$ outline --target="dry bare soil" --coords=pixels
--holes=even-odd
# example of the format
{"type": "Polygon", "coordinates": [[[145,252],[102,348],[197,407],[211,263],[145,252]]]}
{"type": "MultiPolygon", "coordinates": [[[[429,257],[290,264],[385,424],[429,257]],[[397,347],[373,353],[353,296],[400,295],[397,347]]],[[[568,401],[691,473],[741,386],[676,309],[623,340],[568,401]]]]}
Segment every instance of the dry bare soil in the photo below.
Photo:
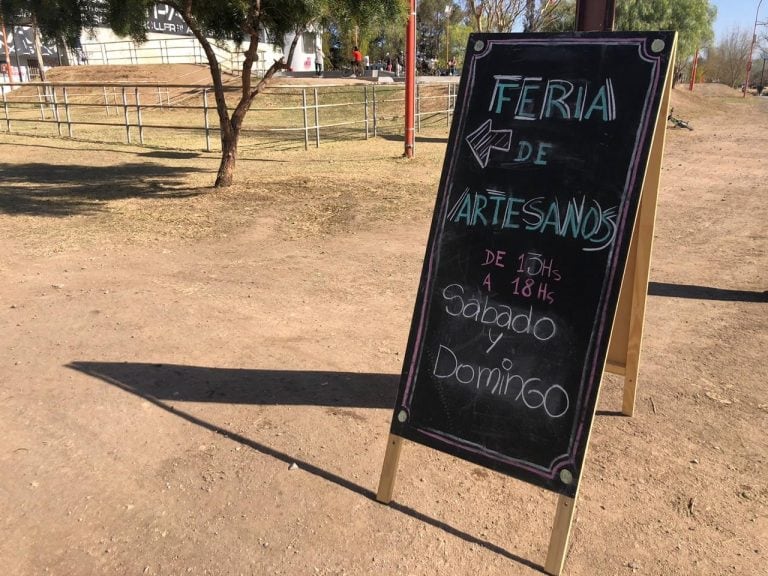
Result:
{"type": "MultiPolygon", "coordinates": [[[[402,142],[381,139],[327,145],[308,152],[261,152],[239,162],[236,187],[213,191],[216,156],[0,134],[0,532],[0,571],[7,575],[178,574],[518,575],[541,572],[557,497],[553,494],[413,444],[404,447],[392,506],[374,500],[445,144],[442,138],[421,141],[414,161],[401,159],[402,142]]],[[[766,222],[768,100],[746,99],[723,87],[702,86],[672,94],[676,114],[692,122],[694,132],[669,128],[662,176],[637,410],[633,418],[619,416],[622,380],[606,376],[587,461],[565,573],[573,575],[760,575],[768,573],[768,346],[766,222]]]]}

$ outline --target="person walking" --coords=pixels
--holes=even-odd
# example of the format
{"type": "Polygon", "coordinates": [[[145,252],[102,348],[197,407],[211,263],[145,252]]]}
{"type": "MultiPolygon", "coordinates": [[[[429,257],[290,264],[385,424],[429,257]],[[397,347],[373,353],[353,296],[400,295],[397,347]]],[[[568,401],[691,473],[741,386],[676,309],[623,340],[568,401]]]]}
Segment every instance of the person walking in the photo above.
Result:
{"type": "Polygon", "coordinates": [[[325,55],[322,48],[322,45],[318,44],[315,49],[315,68],[316,76],[318,77],[322,76],[325,55]]]}
{"type": "Polygon", "coordinates": [[[362,63],[363,57],[361,52],[359,51],[358,46],[354,46],[352,54],[352,67],[353,75],[362,75],[362,63]]]}

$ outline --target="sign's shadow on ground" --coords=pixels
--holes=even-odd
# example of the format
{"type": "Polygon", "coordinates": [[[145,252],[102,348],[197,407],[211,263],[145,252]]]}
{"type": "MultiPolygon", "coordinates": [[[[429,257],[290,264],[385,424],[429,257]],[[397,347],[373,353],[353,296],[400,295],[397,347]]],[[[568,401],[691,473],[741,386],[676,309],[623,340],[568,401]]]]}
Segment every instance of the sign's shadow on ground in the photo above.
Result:
{"type": "MultiPolygon", "coordinates": [[[[167,402],[216,402],[238,404],[289,405],[306,405],[369,408],[390,408],[394,406],[399,376],[391,374],[373,374],[338,372],[229,369],[162,364],[75,361],[66,367],[99,379],[146,400],[158,407],[187,421],[289,465],[296,463],[302,470],[374,501],[376,496],[372,490],[301,459],[250,439],[236,432],[199,418],[167,402]]],[[[543,567],[487,541],[465,532],[402,504],[391,502],[388,507],[472,544],[480,546],[540,573],[545,573],[543,567]]]]}
{"type": "Polygon", "coordinates": [[[691,299],[723,301],[728,302],[747,302],[764,303],[768,302],[768,291],[751,291],[730,289],[684,284],[678,284],[655,282],[649,282],[648,294],[652,296],[656,296],[691,299]]]}
{"type": "Polygon", "coordinates": [[[368,374],[314,371],[290,371],[216,368],[168,364],[89,362],[72,362],[69,367],[104,380],[138,396],[160,400],[188,402],[209,402],[233,404],[274,405],[302,405],[368,408],[393,408],[399,376],[390,374],[368,374]]]}

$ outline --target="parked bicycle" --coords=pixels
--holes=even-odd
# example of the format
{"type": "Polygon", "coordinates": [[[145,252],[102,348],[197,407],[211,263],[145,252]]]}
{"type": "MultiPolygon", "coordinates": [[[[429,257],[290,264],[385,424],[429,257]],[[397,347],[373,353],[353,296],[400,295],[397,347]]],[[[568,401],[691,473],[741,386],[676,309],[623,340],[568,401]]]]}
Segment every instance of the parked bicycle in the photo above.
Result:
{"type": "Polygon", "coordinates": [[[675,127],[689,129],[687,130],[693,131],[693,127],[691,127],[688,121],[678,118],[673,115],[674,109],[672,108],[667,118],[668,121],[672,123],[675,127]]]}

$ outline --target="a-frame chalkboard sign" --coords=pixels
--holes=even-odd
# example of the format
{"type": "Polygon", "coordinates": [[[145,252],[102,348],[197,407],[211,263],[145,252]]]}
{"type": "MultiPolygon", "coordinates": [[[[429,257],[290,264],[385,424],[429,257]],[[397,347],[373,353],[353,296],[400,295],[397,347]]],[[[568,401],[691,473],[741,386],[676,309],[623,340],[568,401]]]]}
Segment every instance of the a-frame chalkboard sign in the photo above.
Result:
{"type": "Polygon", "coordinates": [[[561,494],[545,570],[557,575],[562,567],[602,375],[606,366],[627,376],[624,411],[632,413],[664,131],[676,37],[674,33],[473,34],[469,41],[417,299],[377,499],[390,501],[403,437],[561,494]],[[620,327],[608,354],[614,318],[620,327]]]}

